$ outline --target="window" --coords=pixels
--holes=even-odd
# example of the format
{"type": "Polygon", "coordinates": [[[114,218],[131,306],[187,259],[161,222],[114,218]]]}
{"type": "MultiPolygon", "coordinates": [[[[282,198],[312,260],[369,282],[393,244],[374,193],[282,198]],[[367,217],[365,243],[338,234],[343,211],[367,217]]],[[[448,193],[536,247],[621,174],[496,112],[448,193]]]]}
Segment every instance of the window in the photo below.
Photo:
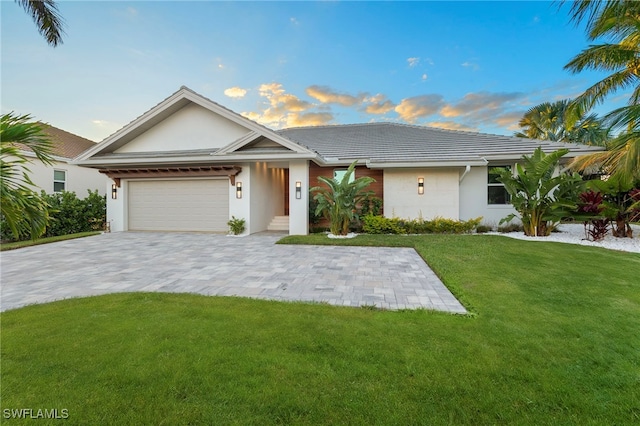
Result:
{"type": "Polygon", "coordinates": [[[505,169],[511,170],[511,166],[507,165],[500,165],[496,166],[488,166],[488,205],[505,205],[510,203],[510,196],[506,190],[503,184],[497,180],[500,175],[492,171],[494,167],[507,168],[505,169]]]}
{"type": "Polygon", "coordinates": [[[66,188],[66,171],[62,170],[54,170],[54,192],[60,192],[65,190],[66,188]]]}
{"type": "MultiPolygon", "coordinates": [[[[347,169],[335,169],[334,172],[334,176],[333,178],[339,182],[341,182],[344,176],[347,172],[347,169]]],[[[355,179],[355,170],[354,173],[352,173],[350,177],[349,182],[353,182],[355,179]]]]}

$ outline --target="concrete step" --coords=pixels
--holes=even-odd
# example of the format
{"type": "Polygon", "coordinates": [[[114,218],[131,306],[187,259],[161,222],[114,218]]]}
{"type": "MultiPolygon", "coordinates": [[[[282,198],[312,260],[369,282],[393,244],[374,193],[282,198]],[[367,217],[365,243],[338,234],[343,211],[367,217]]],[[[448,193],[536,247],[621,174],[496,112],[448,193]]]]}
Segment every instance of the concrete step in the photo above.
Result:
{"type": "Polygon", "coordinates": [[[275,216],[272,220],[270,224],[268,226],[267,230],[272,231],[288,231],[289,229],[289,216],[275,216]]]}

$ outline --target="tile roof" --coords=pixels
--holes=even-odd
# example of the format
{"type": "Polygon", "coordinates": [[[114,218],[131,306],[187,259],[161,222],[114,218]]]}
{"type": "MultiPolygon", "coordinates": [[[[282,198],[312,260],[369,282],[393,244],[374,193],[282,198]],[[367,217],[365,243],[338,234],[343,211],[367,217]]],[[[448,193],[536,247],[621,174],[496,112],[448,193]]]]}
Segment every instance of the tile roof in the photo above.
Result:
{"type": "Polygon", "coordinates": [[[316,152],[327,160],[346,160],[365,159],[374,162],[437,162],[479,160],[485,158],[510,156],[517,160],[524,154],[529,154],[540,145],[546,153],[562,148],[568,148],[575,153],[588,153],[602,150],[601,147],[538,140],[497,135],[433,128],[429,127],[384,122],[386,123],[375,123],[292,128],[275,131],[281,135],[316,152]]]}
{"type": "MultiPolygon", "coordinates": [[[[96,143],[90,140],[44,123],[39,123],[39,124],[43,131],[50,139],[53,145],[53,156],[72,159],[88,149],[96,145],[96,143]]],[[[21,148],[27,151],[31,151],[30,148],[22,145],[21,148]]]]}

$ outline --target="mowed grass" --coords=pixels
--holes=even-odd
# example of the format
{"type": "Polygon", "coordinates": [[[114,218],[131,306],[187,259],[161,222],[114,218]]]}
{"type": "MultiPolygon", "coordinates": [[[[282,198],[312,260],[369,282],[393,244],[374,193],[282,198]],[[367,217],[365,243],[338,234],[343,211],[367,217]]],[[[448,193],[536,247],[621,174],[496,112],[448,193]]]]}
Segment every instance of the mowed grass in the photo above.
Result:
{"type": "Polygon", "coordinates": [[[59,236],[42,238],[34,240],[19,241],[0,244],[0,251],[13,250],[36,245],[47,244],[62,241],[90,236],[98,235],[102,232],[98,231],[88,231],[90,232],[85,232],[65,235],[59,236]]]}
{"type": "MultiPolygon", "coordinates": [[[[1,382],[2,408],[68,409],[66,424],[367,424],[414,424],[623,425],[640,423],[640,255],[565,244],[528,242],[497,236],[427,236],[413,237],[371,236],[329,243],[413,246],[474,314],[461,316],[425,311],[382,311],[311,304],[173,294],[117,294],[38,305],[2,313],[1,382]]],[[[327,242],[326,236],[288,237],[294,243],[327,242]]],[[[3,424],[32,424],[34,420],[3,419],[3,424]]]]}

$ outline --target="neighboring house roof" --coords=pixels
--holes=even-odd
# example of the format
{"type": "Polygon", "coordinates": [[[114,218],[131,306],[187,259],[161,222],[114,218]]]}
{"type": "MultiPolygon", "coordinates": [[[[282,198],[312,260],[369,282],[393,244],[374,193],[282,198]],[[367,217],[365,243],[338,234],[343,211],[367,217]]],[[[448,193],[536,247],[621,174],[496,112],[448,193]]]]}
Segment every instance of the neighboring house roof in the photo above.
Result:
{"type": "MultiPolygon", "coordinates": [[[[96,145],[96,143],[90,140],[44,123],[39,123],[44,133],[48,136],[52,143],[52,154],[56,157],[67,159],[72,159],[79,155],[83,152],[96,145]]],[[[32,150],[28,146],[21,145],[21,149],[31,152],[32,150]]]]}
{"type": "Polygon", "coordinates": [[[361,159],[372,165],[379,164],[419,163],[484,162],[494,160],[519,158],[524,154],[530,154],[540,145],[545,152],[551,152],[563,148],[570,148],[570,157],[603,150],[603,148],[577,144],[572,144],[513,137],[393,123],[367,123],[360,124],[291,128],[276,131],[280,134],[301,145],[308,147],[330,162],[361,159]]]}

